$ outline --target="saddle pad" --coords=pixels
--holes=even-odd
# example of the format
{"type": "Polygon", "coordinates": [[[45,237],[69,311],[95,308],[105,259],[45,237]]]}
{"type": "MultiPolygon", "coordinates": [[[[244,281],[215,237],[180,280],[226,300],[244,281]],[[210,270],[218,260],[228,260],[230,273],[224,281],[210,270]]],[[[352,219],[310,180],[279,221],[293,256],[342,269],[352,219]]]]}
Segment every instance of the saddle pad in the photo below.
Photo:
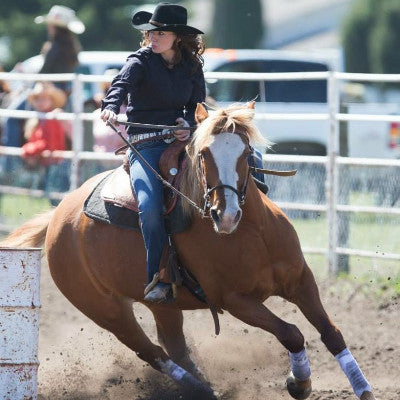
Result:
{"type": "MultiPolygon", "coordinates": [[[[112,176],[114,171],[110,171],[112,172],[102,179],[87,198],[84,203],[83,211],[85,215],[94,220],[123,228],[131,229],[140,231],[140,223],[138,213],[127,208],[114,204],[109,201],[105,201],[101,196],[102,190],[108,179],[112,176]]],[[[188,229],[191,224],[190,218],[184,215],[180,204],[180,200],[179,198],[177,204],[170,214],[165,217],[167,230],[171,234],[182,232],[188,229]]]]}
{"type": "Polygon", "coordinates": [[[138,213],[126,208],[113,204],[114,203],[104,201],[101,196],[101,192],[108,179],[113,172],[112,172],[101,180],[84,202],[83,212],[90,218],[97,221],[106,223],[117,226],[122,228],[126,228],[140,231],[140,226],[138,213]]]}
{"type": "Polygon", "coordinates": [[[109,176],[105,184],[102,189],[100,194],[103,199],[107,202],[109,202],[131,210],[137,212],[138,208],[137,200],[133,194],[129,174],[125,170],[123,166],[120,166],[113,171],[109,176]]]}

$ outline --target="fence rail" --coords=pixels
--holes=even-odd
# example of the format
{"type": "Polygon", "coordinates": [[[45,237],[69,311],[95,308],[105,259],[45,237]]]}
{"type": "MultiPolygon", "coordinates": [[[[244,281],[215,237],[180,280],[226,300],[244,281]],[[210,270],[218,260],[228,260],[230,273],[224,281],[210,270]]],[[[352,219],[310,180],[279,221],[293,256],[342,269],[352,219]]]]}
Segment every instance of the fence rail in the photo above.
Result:
{"type": "MultiPolygon", "coordinates": [[[[400,260],[400,254],[377,252],[346,248],[339,245],[338,213],[370,213],[396,216],[400,215],[400,208],[345,205],[339,203],[339,167],[344,166],[377,166],[385,168],[395,168],[398,175],[400,160],[372,159],[355,159],[338,156],[339,130],[339,123],[343,121],[383,121],[400,122],[400,116],[390,114],[386,115],[342,114],[339,110],[339,92],[341,82],[351,80],[366,82],[400,82],[400,74],[381,75],[373,74],[354,74],[334,72],[267,73],[232,73],[210,72],[205,74],[206,79],[253,80],[259,81],[276,80],[309,80],[326,79],[328,86],[328,105],[326,113],[298,113],[294,114],[276,113],[256,113],[255,118],[259,120],[320,120],[329,121],[329,135],[327,155],[319,157],[301,156],[264,155],[264,161],[278,163],[299,163],[303,165],[315,164],[323,166],[326,172],[325,177],[326,204],[313,204],[285,201],[275,202],[281,207],[288,210],[314,211],[326,213],[328,222],[328,248],[304,247],[304,251],[311,254],[327,254],[329,273],[336,274],[338,270],[337,258],[339,254],[356,255],[364,257],[373,257],[400,260]]],[[[87,83],[111,81],[110,77],[99,75],[65,74],[40,74],[0,73],[0,79],[32,82],[37,80],[72,81],[72,112],[52,113],[45,114],[28,111],[0,109],[0,117],[28,118],[32,117],[49,118],[72,121],[73,126],[72,151],[64,152],[57,152],[57,155],[72,160],[71,175],[71,189],[75,189],[79,184],[80,164],[85,160],[115,160],[114,154],[83,152],[83,122],[93,120],[92,114],[85,113],[83,107],[83,84],[87,83]]],[[[15,188],[2,185],[0,189],[0,193],[22,193],[40,197],[43,196],[43,191],[15,188]]],[[[0,147],[0,155],[20,155],[20,149],[0,147]]],[[[49,193],[55,197],[62,197],[63,193],[49,193]]]]}

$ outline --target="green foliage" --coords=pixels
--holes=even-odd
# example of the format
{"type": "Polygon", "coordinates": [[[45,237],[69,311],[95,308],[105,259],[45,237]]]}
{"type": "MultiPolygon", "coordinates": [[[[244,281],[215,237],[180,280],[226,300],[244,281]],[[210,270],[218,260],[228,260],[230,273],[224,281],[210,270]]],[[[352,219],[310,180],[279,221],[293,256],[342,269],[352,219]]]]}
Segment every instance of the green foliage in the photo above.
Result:
{"type": "Polygon", "coordinates": [[[399,73],[400,69],[400,2],[397,0],[391,0],[383,3],[374,27],[371,32],[369,41],[370,53],[370,63],[372,71],[379,73],[399,73]]]}
{"type": "Polygon", "coordinates": [[[213,23],[213,32],[211,42],[211,47],[232,48],[240,49],[247,48],[258,48],[263,35],[263,25],[261,4],[260,0],[215,0],[215,7],[213,23]]]}
{"type": "Polygon", "coordinates": [[[342,31],[342,41],[344,49],[346,62],[346,70],[350,72],[373,73],[398,73],[400,70],[400,42],[398,38],[400,37],[400,2],[397,0],[359,0],[354,3],[353,8],[345,20],[342,31]]]}

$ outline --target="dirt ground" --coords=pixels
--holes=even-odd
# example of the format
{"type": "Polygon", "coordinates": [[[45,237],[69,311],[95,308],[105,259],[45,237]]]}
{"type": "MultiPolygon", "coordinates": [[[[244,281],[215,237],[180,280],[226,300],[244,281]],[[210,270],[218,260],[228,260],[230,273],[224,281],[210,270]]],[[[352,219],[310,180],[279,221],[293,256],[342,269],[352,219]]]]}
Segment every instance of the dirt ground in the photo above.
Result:
{"type": "MultiPolygon", "coordinates": [[[[39,349],[39,400],[90,400],[94,399],[133,400],[161,400],[188,399],[172,381],[156,372],[120,343],[112,335],[98,327],[73,307],[61,294],[52,281],[44,264],[42,271],[41,297],[42,301],[39,349]]],[[[226,314],[220,317],[221,334],[216,338],[211,315],[208,311],[185,312],[185,331],[194,358],[223,400],[291,399],[284,387],[285,377],[288,371],[288,358],[284,349],[273,336],[261,330],[250,327],[226,314]]],[[[375,391],[378,400],[400,400],[399,366],[400,354],[400,298],[390,295],[378,297],[368,284],[359,284],[341,280],[334,282],[319,282],[322,298],[328,312],[343,333],[348,345],[375,391]]],[[[305,336],[312,368],[313,390],[310,400],[347,399],[356,399],[345,377],[336,361],[323,346],[316,331],[293,305],[277,298],[267,300],[267,305],[276,313],[287,321],[296,324],[305,336]]],[[[142,325],[152,340],[156,341],[154,324],[148,311],[142,305],[136,305],[135,312],[142,325]]]]}

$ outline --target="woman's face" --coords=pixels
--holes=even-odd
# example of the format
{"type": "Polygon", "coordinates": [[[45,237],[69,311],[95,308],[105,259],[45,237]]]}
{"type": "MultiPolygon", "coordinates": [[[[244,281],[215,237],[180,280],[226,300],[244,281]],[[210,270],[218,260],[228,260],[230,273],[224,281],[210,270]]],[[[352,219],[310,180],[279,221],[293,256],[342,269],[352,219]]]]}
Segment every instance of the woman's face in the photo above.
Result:
{"type": "Polygon", "coordinates": [[[50,23],[48,23],[47,26],[47,33],[49,38],[53,38],[55,36],[57,28],[56,27],[56,26],[50,23]]]}
{"type": "Polygon", "coordinates": [[[148,35],[150,42],[151,47],[153,52],[158,54],[165,55],[169,55],[174,53],[173,45],[177,37],[176,33],[165,31],[149,31],[148,35]]]}

